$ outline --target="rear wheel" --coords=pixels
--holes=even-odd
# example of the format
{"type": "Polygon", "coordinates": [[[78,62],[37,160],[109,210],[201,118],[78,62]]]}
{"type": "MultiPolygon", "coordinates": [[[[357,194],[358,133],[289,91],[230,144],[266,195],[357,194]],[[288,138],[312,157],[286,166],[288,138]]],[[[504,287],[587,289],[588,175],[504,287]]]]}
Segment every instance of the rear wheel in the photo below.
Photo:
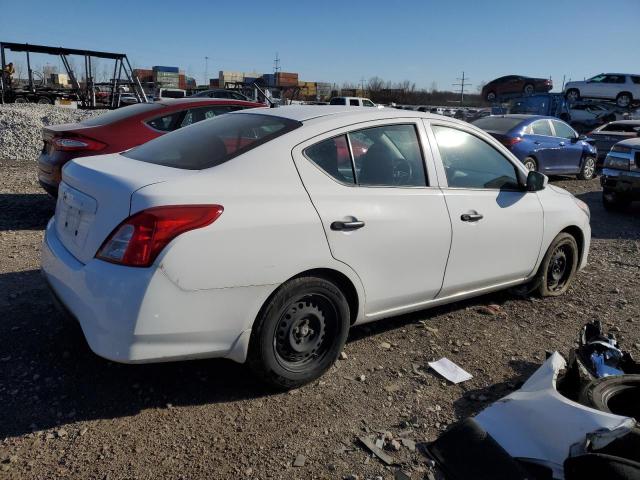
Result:
{"type": "Polygon", "coordinates": [[[489,102],[495,102],[497,98],[497,96],[495,92],[493,91],[489,91],[486,96],[486,100],[489,102]]]}
{"type": "Polygon", "coordinates": [[[626,92],[621,92],[616,98],[616,103],[618,107],[625,108],[629,106],[631,104],[632,100],[632,96],[630,93],[626,92]]]}
{"type": "Polygon", "coordinates": [[[283,285],[262,309],[251,334],[248,363],[257,376],[266,383],[279,389],[288,389],[295,388],[310,382],[321,376],[337,359],[345,344],[350,324],[349,305],[344,295],[336,285],[326,279],[317,277],[300,277],[292,280],[283,285]]]}
{"type": "Polygon", "coordinates": [[[535,280],[539,294],[544,297],[549,296],[559,296],[566,292],[574,279],[578,264],[579,251],[577,243],[574,237],[567,233],[563,232],[558,235],[551,244],[544,257],[535,280]]]}
{"type": "Polygon", "coordinates": [[[53,104],[53,102],[50,98],[46,97],[39,97],[37,101],[38,104],[53,104]]]}
{"type": "Polygon", "coordinates": [[[523,162],[523,163],[525,167],[528,171],[537,171],[538,167],[536,160],[532,157],[526,157],[523,162]]]}
{"type": "Polygon", "coordinates": [[[608,189],[604,189],[602,197],[603,205],[606,210],[622,210],[629,206],[631,202],[630,198],[608,189]]]}
{"type": "Polygon", "coordinates": [[[578,179],[584,180],[588,180],[592,179],[595,175],[596,165],[596,159],[590,156],[585,158],[580,172],[578,175],[578,179]]]}
{"type": "Polygon", "coordinates": [[[533,94],[535,90],[535,88],[533,84],[526,84],[523,90],[524,94],[529,95],[533,94]]]}
{"type": "Polygon", "coordinates": [[[28,99],[25,97],[19,96],[14,99],[14,103],[28,103],[28,99]]]}
{"type": "Polygon", "coordinates": [[[575,102],[579,100],[580,98],[580,93],[578,89],[570,89],[565,93],[565,98],[570,102],[575,102]]]}

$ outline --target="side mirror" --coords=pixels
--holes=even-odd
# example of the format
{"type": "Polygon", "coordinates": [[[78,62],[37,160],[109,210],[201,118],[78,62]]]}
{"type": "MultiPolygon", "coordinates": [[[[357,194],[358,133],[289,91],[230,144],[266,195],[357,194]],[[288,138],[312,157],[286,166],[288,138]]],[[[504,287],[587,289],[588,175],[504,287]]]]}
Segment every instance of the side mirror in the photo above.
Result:
{"type": "Polygon", "coordinates": [[[526,182],[526,191],[538,191],[543,190],[547,186],[548,182],[548,177],[540,172],[534,171],[529,171],[526,182]]]}

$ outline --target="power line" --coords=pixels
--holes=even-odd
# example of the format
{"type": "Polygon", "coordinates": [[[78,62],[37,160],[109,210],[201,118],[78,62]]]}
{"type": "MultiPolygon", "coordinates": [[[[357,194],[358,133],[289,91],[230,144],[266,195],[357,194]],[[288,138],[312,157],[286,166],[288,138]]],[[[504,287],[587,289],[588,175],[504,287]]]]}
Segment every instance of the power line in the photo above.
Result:
{"type": "Polygon", "coordinates": [[[463,70],[461,78],[455,78],[460,82],[451,84],[454,86],[459,86],[460,88],[460,106],[462,106],[464,101],[464,93],[465,87],[469,87],[473,84],[467,82],[468,78],[466,76],[465,78],[465,73],[463,70]]]}

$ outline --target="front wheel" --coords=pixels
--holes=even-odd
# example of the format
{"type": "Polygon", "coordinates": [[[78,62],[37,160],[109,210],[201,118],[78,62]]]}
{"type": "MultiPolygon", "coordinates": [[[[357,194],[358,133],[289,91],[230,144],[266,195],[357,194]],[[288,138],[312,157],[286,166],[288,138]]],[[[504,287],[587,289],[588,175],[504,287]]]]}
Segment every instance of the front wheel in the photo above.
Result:
{"type": "Polygon", "coordinates": [[[497,97],[497,95],[495,92],[491,91],[487,93],[486,98],[487,101],[492,103],[496,101],[497,97]]]}
{"type": "Polygon", "coordinates": [[[578,179],[585,180],[591,180],[595,175],[596,165],[596,161],[594,157],[589,156],[585,158],[580,172],[578,175],[578,179]]]}
{"type": "Polygon", "coordinates": [[[345,344],[350,324],[350,316],[349,305],[343,293],[334,283],[319,277],[300,277],[285,283],[265,305],[256,321],[251,336],[248,359],[248,365],[261,380],[273,387],[280,389],[296,388],[312,381],[321,376],[337,359],[345,344]]]}
{"type": "Polygon", "coordinates": [[[535,89],[535,88],[533,84],[526,84],[524,87],[523,91],[525,95],[530,95],[534,93],[535,89]]]}
{"type": "Polygon", "coordinates": [[[578,264],[579,252],[578,246],[574,236],[564,232],[558,235],[551,244],[544,257],[539,269],[536,280],[538,293],[543,297],[552,296],[559,296],[566,292],[574,279],[578,264]]]}

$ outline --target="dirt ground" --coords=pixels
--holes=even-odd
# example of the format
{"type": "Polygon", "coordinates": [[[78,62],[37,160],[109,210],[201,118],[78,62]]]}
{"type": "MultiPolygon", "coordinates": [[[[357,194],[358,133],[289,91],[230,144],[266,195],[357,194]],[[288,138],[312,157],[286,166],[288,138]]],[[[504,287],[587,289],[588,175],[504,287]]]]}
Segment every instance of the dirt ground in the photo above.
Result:
{"type": "Polygon", "coordinates": [[[36,185],[34,162],[0,160],[0,335],[0,479],[46,478],[121,479],[310,479],[392,479],[400,467],[411,479],[424,479],[427,468],[424,456],[407,441],[390,453],[398,467],[386,467],[362,448],[357,436],[389,432],[395,438],[424,442],[434,440],[448,425],[475,413],[519,386],[545,358],[545,350],[567,352],[584,322],[599,318],[615,329],[624,347],[638,356],[640,345],[640,204],[623,213],[607,213],[601,206],[599,182],[557,178],[553,183],[568,189],[589,204],[592,214],[593,239],[588,268],[579,274],[569,293],[557,299],[520,299],[503,292],[352,329],[345,355],[321,380],[294,392],[273,394],[258,383],[243,366],[222,359],[155,365],[118,365],[97,357],[89,350],[77,325],[65,322],[55,310],[39,272],[39,252],[44,228],[55,205],[36,185]],[[475,376],[472,380],[452,386],[427,369],[426,363],[445,355],[475,376]],[[496,316],[481,307],[492,303],[501,306],[496,316]]]}

